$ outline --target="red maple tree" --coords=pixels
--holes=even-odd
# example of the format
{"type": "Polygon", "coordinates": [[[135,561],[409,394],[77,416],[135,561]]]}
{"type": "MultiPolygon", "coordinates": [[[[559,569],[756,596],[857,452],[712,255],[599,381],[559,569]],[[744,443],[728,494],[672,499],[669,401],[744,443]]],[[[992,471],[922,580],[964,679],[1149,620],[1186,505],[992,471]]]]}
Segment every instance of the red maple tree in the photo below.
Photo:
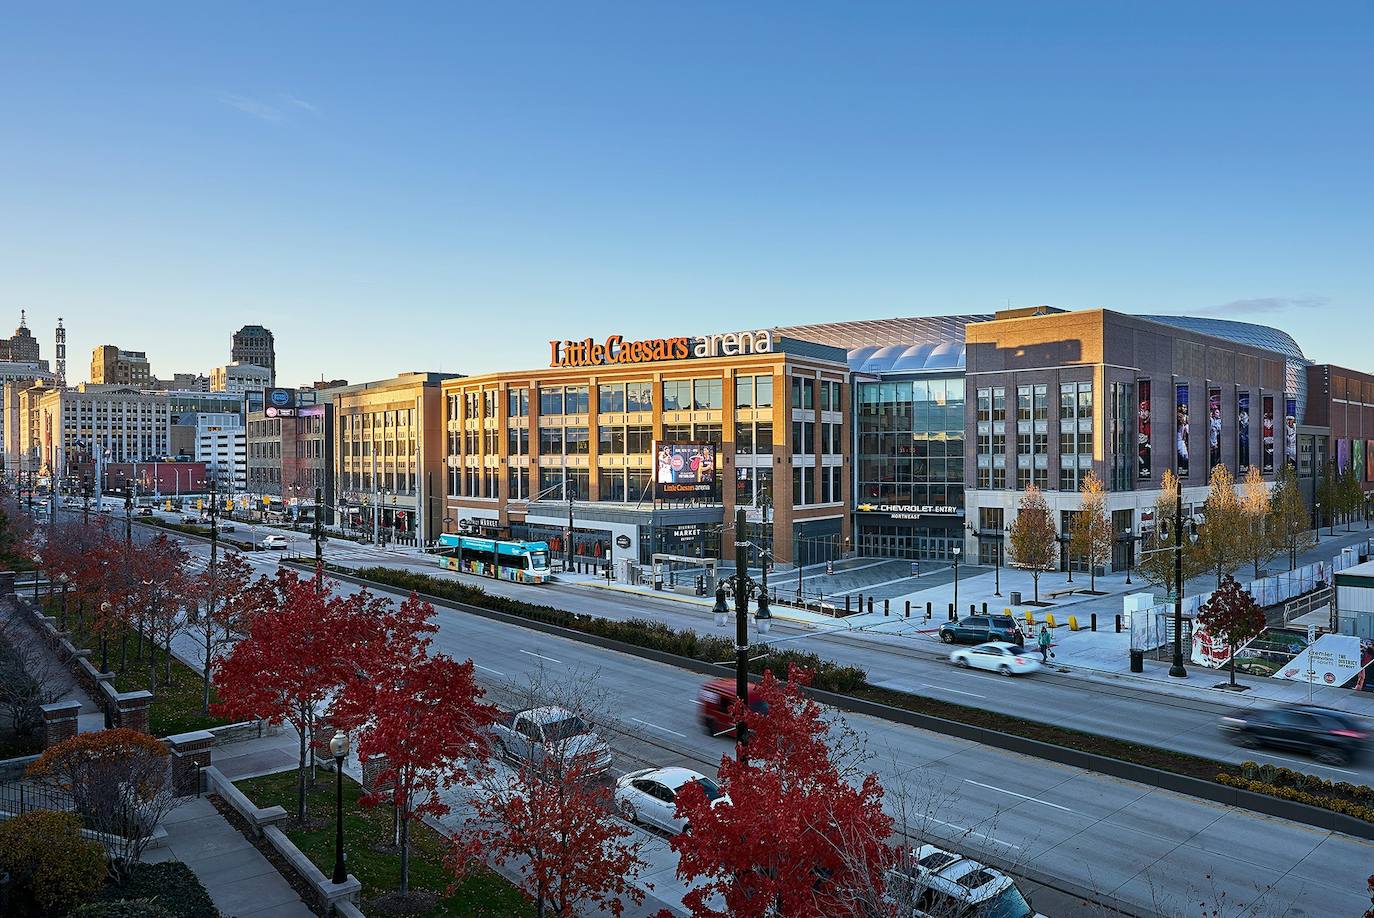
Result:
{"type": "Polygon", "coordinates": [[[490,725],[495,721],[496,709],[480,700],[485,692],[476,684],[472,660],[460,663],[445,655],[427,655],[432,607],[413,595],[404,602],[390,626],[395,640],[388,640],[365,663],[366,675],[349,683],[329,711],[335,726],[354,727],[359,731],[359,759],[377,757],[382,763],[373,786],[386,789],[367,794],[360,800],[366,807],[388,800],[396,806],[399,819],[400,875],[399,894],[409,893],[410,820],[417,817],[447,815],[450,807],[440,798],[440,791],[469,776],[468,761],[486,758],[490,725]]]}
{"type": "Polygon", "coordinates": [[[1237,648],[1261,633],[1268,626],[1263,610],[1249,592],[1232,577],[1226,575],[1220,586],[1200,608],[1197,617],[1199,626],[1214,638],[1222,638],[1229,650],[1229,661],[1230,685],[1236,685],[1235,655],[1237,648]]]}
{"type": "Polygon", "coordinates": [[[813,918],[868,915],[878,905],[891,855],[885,843],[892,830],[892,819],[882,811],[883,792],[875,774],[866,774],[857,787],[848,781],[828,741],[830,732],[819,705],[802,692],[806,674],[794,669],[785,683],[767,673],[750,694],[750,710],[737,703],[731,717],[744,720],[750,737],[747,761],[722,756],[717,779],[728,799],[712,802],[698,784],[689,785],[678,794],[677,815],[688,820],[688,830],[672,838],[671,845],[679,855],[678,876],[695,884],[682,901],[695,918],[813,918]],[[711,905],[717,896],[724,905],[720,910],[711,905]]]}
{"type": "Polygon", "coordinates": [[[188,624],[187,610],[196,602],[194,583],[187,567],[189,554],[166,535],[160,534],[146,543],[135,547],[135,606],[142,610],[141,618],[150,643],[148,661],[150,690],[156,690],[156,648],[161,647],[163,654],[163,686],[171,683],[171,642],[188,624]]]}
{"type": "MultiPolygon", "coordinates": [[[[522,758],[511,767],[492,759],[467,788],[467,814],[457,834],[450,860],[451,869],[461,878],[479,864],[512,865],[519,875],[520,890],[534,905],[537,918],[568,918],[602,909],[621,916],[625,901],[641,902],[644,894],[633,882],[644,863],[634,833],[612,815],[609,789],[586,770],[590,764],[575,743],[544,748],[542,755],[522,758]]],[[[556,699],[577,716],[578,701],[569,695],[556,699]]]]}
{"type": "Polygon", "coordinates": [[[331,589],[321,590],[312,580],[303,580],[291,570],[281,569],[267,589],[260,609],[249,620],[247,634],[215,668],[213,679],[220,701],[211,708],[216,715],[234,718],[261,718],[273,723],[288,722],[299,734],[297,819],[304,821],[306,814],[306,770],[308,746],[323,706],[364,670],[367,659],[387,637],[385,630],[390,603],[364,590],[341,596],[331,589]]]}

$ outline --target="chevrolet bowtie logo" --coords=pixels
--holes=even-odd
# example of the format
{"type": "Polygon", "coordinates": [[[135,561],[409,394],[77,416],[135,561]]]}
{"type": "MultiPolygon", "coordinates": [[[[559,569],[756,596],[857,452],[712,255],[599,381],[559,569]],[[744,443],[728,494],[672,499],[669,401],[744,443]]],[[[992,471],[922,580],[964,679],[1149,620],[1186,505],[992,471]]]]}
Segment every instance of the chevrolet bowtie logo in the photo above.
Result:
{"type": "Polygon", "coordinates": [[[869,512],[875,510],[875,505],[867,503],[857,505],[857,510],[863,512],[869,512]]]}

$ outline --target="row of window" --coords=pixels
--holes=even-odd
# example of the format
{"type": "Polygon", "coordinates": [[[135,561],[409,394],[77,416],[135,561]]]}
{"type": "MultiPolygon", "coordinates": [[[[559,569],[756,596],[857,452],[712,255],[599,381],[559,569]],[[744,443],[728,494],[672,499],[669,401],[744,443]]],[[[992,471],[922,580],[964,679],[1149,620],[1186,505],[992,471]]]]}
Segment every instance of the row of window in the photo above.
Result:
{"type": "MultiPolygon", "coordinates": [[[[660,383],[663,410],[718,410],[723,408],[723,379],[717,377],[666,381],[660,383]]],[[[598,411],[602,413],[647,412],[653,410],[653,383],[646,381],[621,383],[604,383],[597,386],[598,411]]],[[[539,387],[537,393],[540,416],[583,415],[590,411],[589,385],[539,387]]],[[[794,407],[814,408],[818,386],[821,410],[841,410],[841,383],[793,377],[794,407]]],[[[448,418],[496,418],[497,389],[448,395],[448,418]]],[[[735,377],[735,407],[740,408],[768,408],[773,406],[773,377],[769,375],[735,377]]],[[[530,392],[521,387],[507,389],[507,417],[528,417],[530,392]]]]}

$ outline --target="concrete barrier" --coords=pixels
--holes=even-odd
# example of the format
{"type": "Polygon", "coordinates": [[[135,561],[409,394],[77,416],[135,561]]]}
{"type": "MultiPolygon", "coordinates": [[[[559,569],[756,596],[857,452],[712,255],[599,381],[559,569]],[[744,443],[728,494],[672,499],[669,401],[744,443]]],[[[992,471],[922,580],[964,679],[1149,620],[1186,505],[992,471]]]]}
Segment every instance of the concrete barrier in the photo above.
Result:
{"type": "Polygon", "coordinates": [[[261,836],[264,828],[287,818],[287,814],[283,807],[276,805],[265,808],[259,808],[250,800],[216,767],[212,765],[202,769],[201,773],[206,792],[218,795],[248,823],[256,835],[261,836]]]}

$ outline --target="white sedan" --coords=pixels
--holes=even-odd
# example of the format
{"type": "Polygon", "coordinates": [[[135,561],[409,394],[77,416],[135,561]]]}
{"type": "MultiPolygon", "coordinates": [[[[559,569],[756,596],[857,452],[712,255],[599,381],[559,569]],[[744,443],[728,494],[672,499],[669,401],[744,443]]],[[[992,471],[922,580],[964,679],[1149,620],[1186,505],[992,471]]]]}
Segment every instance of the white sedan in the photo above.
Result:
{"type": "Polygon", "coordinates": [[[950,655],[951,662],[963,668],[978,668],[996,672],[1008,676],[1018,675],[1031,673],[1041,668],[1041,663],[1027,654],[1024,649],[1007,642],[988,642],[971,647],[955,650],[950,655]]]}
{"type": "Polygon", "coordinates": [[[261,543],[261,548],[265,550],[278,549],[284,549],[288,548],[288,541],[284,535],[270,534],[263,537],[261,543]]]}
{"type": "Polygon", "coordinates": [[[682,767],[670,767],[629,772],[618,779],[614,795],[617,810],[628,822],[648,824],[674,834],[681,832],[687,821],[676,816],[676,798],[681,789],[692,782],[699,782],[713,806],[727,799],[714,781],[697,772],[682,767]]]}

